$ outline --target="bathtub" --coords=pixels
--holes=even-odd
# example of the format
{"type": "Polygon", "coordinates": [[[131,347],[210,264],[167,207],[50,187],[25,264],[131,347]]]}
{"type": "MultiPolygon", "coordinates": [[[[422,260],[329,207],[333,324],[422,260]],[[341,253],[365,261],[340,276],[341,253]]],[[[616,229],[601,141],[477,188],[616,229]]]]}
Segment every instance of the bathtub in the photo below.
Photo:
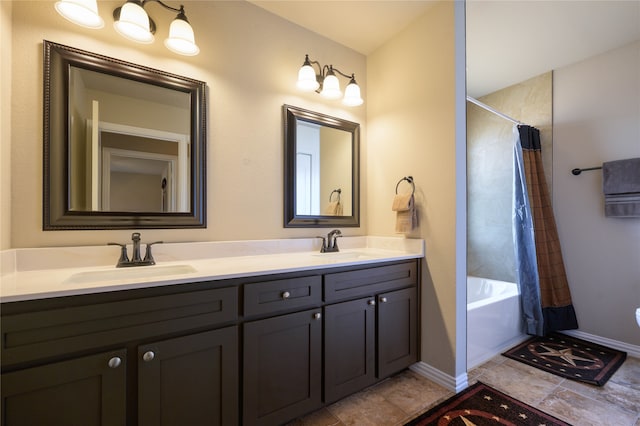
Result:
{"type": "Polygon", "coordinates": [[[521,310],[517,285],[513,283],[470,276],[467,279],[467,370],[485,362],[504,351],[528,338],[522,331],[522,325],[521,310]]]}

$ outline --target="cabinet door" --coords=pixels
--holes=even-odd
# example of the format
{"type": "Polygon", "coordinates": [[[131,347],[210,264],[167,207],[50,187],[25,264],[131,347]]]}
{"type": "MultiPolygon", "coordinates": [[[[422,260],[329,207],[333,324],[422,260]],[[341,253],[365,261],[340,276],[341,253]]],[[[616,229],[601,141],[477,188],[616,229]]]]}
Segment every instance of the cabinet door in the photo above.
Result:
{"type": "Polygon", "coordinates": [[[322,323],[320,309],[314,309],[301,312],[265,319],[244,324],[244,373],[243,425],[276,425],[321,407],[321,366],[322,323]]]}
{"type": "Polygon", "coordinates": [[[375,297],[371,297],[325,306],[325,402],[330,403],[370,385],[375,382],[375,297]]]}
{"type": "Polygon", "coordinates": [[[138,421],[140,426],[151,425],[175,426],[192,425],[237,425],[239,412],[238,401],[238,338],[237,325],[226,328],[167,340],[138,347],[138,421]]]}
{"type": "Polygon", "coordinates": [[[405,368],[417,361],[418,350],[417,346],[418,322],[416,287],[378,295],[378,378],[384,378],[405,368]]]}
{"type": "Polygon", "coordinates": [[[36,425],[119,426],[126,424],[126,350],[119,350],[26,369],[14,372],[2,374],[1,384],[2,390],[2,426],[36,425]]]}

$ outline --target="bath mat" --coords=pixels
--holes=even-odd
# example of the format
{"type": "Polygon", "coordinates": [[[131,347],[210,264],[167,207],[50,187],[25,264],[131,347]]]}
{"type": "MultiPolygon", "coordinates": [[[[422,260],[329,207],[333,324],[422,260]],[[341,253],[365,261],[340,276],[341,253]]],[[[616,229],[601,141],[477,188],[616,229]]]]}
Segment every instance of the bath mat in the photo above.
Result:
{"type": "Polygon", "coordinates": [[[627,353],[559,333],[553,333],[545,337],[534,337],[518,345],[504,353],[502,355],[562,377],[599,386],[603,386],[622,364],[626,358],[627,353]]]}
{"type": "Polygon", "coordinates": [[[429,410],[404,426],[455,425],[513,425],[532,426],[545,425],[549,426],[558,425],[570,425],[531,406],[513,398],[482,383],[478,382],[444,402],[429,410]]]}

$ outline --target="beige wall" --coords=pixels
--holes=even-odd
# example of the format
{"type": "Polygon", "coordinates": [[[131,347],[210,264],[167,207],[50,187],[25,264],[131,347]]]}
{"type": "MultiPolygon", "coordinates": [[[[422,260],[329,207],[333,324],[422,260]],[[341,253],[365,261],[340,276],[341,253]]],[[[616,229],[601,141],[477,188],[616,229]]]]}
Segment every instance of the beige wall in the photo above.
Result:
{"type": "MultiPolygon", "coordinates": [[[[511,282],[515,282],[515,261],[512,231],[512,212],[514,124],[469,102],[467,106],[467,165],[468,169],[467,204],[468,231],[467,235],[468,275],[511,282]]],[[[544,167],[548,185],[552,184],[552,71],[482,97],[480,101],[521,122],[538,128],[540,132],[544,167]]]]}
{"type": "MultiPolygon", "coordinates": [[[[194,29],[201,54],[195,57],[183,57],[169,52],[162,43],[173,15],[151,4],[148,10],[159,28],[153,45],[141,45],[127,41],[114,32],[111,13],[121,2],[99,2],[100,13],[105,21],[105,28],[98,30],[89,30],[70,23],[55,13],[52,1],[17,1],[8,6],[2,1],[3,20],[7,9],[13,9],[10,27],[13,49],[2,49],[2,64],[12,63],[12,123],[10,136],[3,135],[3,154],[6,140],[14,139],[12,158],[12,194],[20,194],[1,208],[14,214],[10,225],[2,218],[3,248],[103,244],[109,241],[129,241],[131,230],[101,231],[42,231],[42,43],[44,39],[205,81],[208,86],[207,206],[208,228],[193,230],[143,230],[143,239],[171,241],[202,241],[305,237],[318,235],[315,229],[283,229],[283,166],[282,104],[291,104],[362,124],[362,139],[366,141],[366,61],[364,56],[245,2],[184,2],[186,13],[194,29]],[[298,92],[294,85],[305,53],[323,63],[330,63],[355,73],[362,90],[365,105],[347,109],[338,101],[327,101],[317,95],[298,92]],[[5,242],[4,234],[14,230],[11,242],[5,242]]],[[[343,229],[345,235],[361,235],[366,233],[366,227],[343,229]]],[[[362,173],[362,187],[367,188],[366,175],[362,173]]],[[[361,214],[361,223],[366,224],[366,209],[361,214]]],[[[2,188],[8,188],[4,175],[3,167],[2,188]]],[[[6,102],[4,85],[2,103],[6,102]]],[[[361,197],[366,204],[366,193],[361,197]]]]}
{"type": "Polygon", "coordinates": [[[368,189],[369,233],[376,235],[394,235],[394,217],[391,206],[397,182],[404,176],[413,175],[416,187],[416,203],[419,213],[419,226],[410,236],[425,238],[427,255],[423,270],[422,325],[422,361],[453,376],[457,374],[455,363],[456,351],[462,351],[460,358],[465,358],[465,348],[456,348],[458,322],[456,304],[456,194],[458,179],[464,179],[464,169],[456,171],[456,96],[461,96],[464,105],[464,91],[456,92],[456,64],[454,36],[456,2],[442,2],[436,4],[423,16],[381,48],[368,57],[367,64],[370,91],[368,101],[368,144],[367,163],[368,189]]]}
{"type": "Polygon", "coordinates": [[[0,250],[11,248],[11,184],[12,180],[11,173],[11,148],[12,144],[11,119],[11,88],[12,84],[11,61],[5,58],[11,58],[12,45],[12,25],[11,18],[12,2],[0,1],[0,50],[3,56],[0,62],[0,250]]]}
{"type": "Polygon", "coordinates": [[[554,209],[570,288],[580,328],[583,332],[635,345],[640,345],[640,331],[634,319],[635,309],[640,306],[640,218],[606,218],[603,213],[602,172],[598,170],[584,172],[578,176],[571,175],[572,168],[585,168],[599,166],[606,161],[640,157],[640,41],[632,44],[554,71],[554,124],[553,128],[554,150],[554,209]]]}

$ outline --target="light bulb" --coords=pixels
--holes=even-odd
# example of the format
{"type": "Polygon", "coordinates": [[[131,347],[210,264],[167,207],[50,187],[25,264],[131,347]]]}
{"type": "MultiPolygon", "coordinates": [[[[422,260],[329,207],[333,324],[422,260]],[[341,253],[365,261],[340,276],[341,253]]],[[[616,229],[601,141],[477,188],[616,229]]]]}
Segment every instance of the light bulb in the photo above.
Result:
{"type": "Polygon", "coordinates": [[[363,104],[363,100],[361,97],[360,89],[358,85],[355,80],[353,74],[349,83],[345,89],[345,95],[342,102],[348,106],[358,106],[363,104]]]}
{"type": "Polygon", "coordinates": [[[330,69],[327,75],[324,79],[323,84],[323,88],[321,92],[322,96],[328,99],[339,99],[342,95],[339,85],[339,81],[331,69],[330,69]]]}
{"type": "Polygon", "coordinates": [[[193,29],[186,19],[182,19],[180,14],[171,24],[169,31],[169,37],[164,42],[165,46],[170,50],[176,53],[187,56],[194,56],[199,53],[199,49],[195,42],[193,29]]]}
{"type": "Polygon", "coordinates": [[[315,71],[311,65],[305,65],[300,68],[298,75],[297,86],[300,90],[311,92],[317,90],[319,86],[319,84],[317,80],[315,71]]]}
{"type": "Polygon", "coordinates": [[[315,71],[311,64],[309,60],[308,55],[305,55],[305,60],[303,64],[298,73],[297,87],[302,91],[311,92],[317,90],[319,87],[319,85],[315,71]]]}
{"type": "Polygon", "coordinates": [[[96,0],[59,0],[54,6],[57,12],[66,19],[78,25],[89,28],[96,29],[104,27],[104,22],[98,13],[96,0]]]}
{"type": "Polygon", "coordinates": [[[138,4],[134,2],[127,2],[121,7],[119,19],[113,23],[117,32],[123,36],[133,41],[145,44],[149,44],[154,41],[154,37],[150,30],[149,17],[143,8],[138,4]]]}

